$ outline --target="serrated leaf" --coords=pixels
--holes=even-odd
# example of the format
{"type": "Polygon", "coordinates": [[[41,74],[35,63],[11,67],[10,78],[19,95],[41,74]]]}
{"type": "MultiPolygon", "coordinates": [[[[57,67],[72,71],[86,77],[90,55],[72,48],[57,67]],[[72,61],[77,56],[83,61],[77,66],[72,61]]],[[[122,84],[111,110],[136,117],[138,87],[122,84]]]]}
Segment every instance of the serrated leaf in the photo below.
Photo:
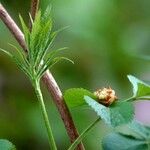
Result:
{"type": "Polygon", "coordinates": [[[128,75],[128,78],[131,83],[132,83],[133,89],[133,97],[137,98],[138,97],[146,96],[150,96],[150,85],[147,84],[135,77],[131,75],[128,75]]]}
{"type": "Polygon", "coordinates": [[[82,88],[74,88],[66,90],[64,94],[64,98],[66,102],[69,107],[75,107],[83,105],[86,105],[86,103],[84,99],[84,96],[87,95],[91,97],[95,98],[94,94],[87,90],[82,88]]]}
{"type": "MultiPolygon", "coordinates": [[[[38,78],[38,79],[44,74],[47,69],[51,67],[58,62],[62,60],[68,60],[71,62],[73,62],[69,59],[64,57],[58,57],[51,59],[47,58],[47,55],[49,48],[60,30],[53,32],[51,32],[52,28],[51,9],[51,7],[47,7],[46,12],[45,10],[43,14],[40,10],[36,13],[35,19],[33,22],[31,15],[29,14],[32,24],[32,29],[30,33],[30,31],[26,25],[24,21],[20,15],[20,19],[25,35],[25,39],[28,44],[28,55],[27,59],[24,59],[29,63],[24,63],[24,66],[26,67],[21,70],[25,70],[25,68],[29,68],[28,74],[31,74],[30,77],[34,76],[38,78]]],[[[21,66],[21,63],[17,62],[19,65],[17,66],[21,66]]],[[[54,53],[53,56],[55,55],[54,53]]]]}
{"type": "Polygon", "coordinates": [[[41,29],[42,31],[41,24],[41,11],[39,10],[35,17],[35,19],[33,23],[31,32],[30,37],[30,43],[29,52],[32,63],[34,62],[34,57],[36,50],[40,50],[36,48],[38,47],[37,46],[40,39],[41,41],[40,36],[43,34],[40,34],[41,29]]]}
{"type": "Polygon", "coordinates": [[[25,59],[25,56],[24,51],[20,51],[16,46],[10,43],[7,43],[18,52],[19,56],[23,59],[25,59]]]}
{"type": "Polygon", "coordinates": [[[143,139],[143,136],[139,134],[135,131],[130,128],[129,129],[129,124],[125,126],[119,126],[116,130],[116,132],[121,133],[119,134],[123,135],[135,138],[139,140],[143,139]]]}
{"type": "MultiPolygon", "coordinates": [[[[0,51],[4,52],[6,54],[11,57],[11,58],[16,64],[27,76],[31,77],[31,75],[28,69],[28,65],[27,65],[25,61],[24,63],[24,60],[21,56],[21,59],[14,55],[13,55],[9,52],[5,50],[0,48],[0,51]]],[[[19,51],[19,50],[18,49],[18,51],[19,51]]]]}
{"type": "Polygon", "coordinates": [[[0,47],[0,51],[4,52],[6,54],[11,57],[11,58],[16,64],[24,73],[30,77],[31,77],[31,75],[28,69],[28,64],[24,61],[25,57],[24,59],[21,53],[20,54],[18,48],[17,51],[19,54],[20,55],[22,56],[21,59],[14,55],[13,55],[9,52],[1,48],[0,47]]]}
{"type": "Polygon", "coordinates": [[[58,53],[64,50],[68,49],[68,47],[62,47],[64,48],[55,49],[57,50],[52,50],[45,56],[45,60],[50,60],[51,58],[51,60],[58,54],[60,54],[58,53]]]}
{"type": "Polygon", "coordinates": [[[53,37],[52,39],[50,35],[51,27],[51,23],[49,20],[42,29],[41,29],[39,37],[36,38],[40,38],[39,39],[38,43],[35,44],[37,44],[35,48],[36,49],[35,52],[34,58],[35,64],[40,64],[41,60],[42,61],[46,54],[49,48],[49,47],[51,44],[53,40],[53,37]]]}
{"type": "Polygon", "coordinates": [[[116,130],[116,133],[112,133],[107,136],[103,139],[103,146],[104,150],[114,150],[119,148],[121,150],[149,150],[150,146],[150,127],[148,126],[143,125],[143,124],[138,122],[134,120],[131,124],[128,124],[128,126],[124,126],[124,128],[120,129],[120,128],[116,130]]]}
{"type": "Polygon", "coordinates": [[[88,96],[86,96],[84,97],[86,102],[97,114],[99,116],[105,121],[105,123],[113,127],[116,127],[120,125],[126,124],[132,121],[134,114],[134,108],[132,103],[128,102],[124,102],[122,101],[113,103],[111,106],[107,107],[99,103],[90,97],[88,96]]]}
{"type": "Polygon", "coordinates": [[[15,146],[9,141],[4,139],[0,139],[0,150],[16,150],[15,146]]]}
{"type": "Polygon", "coordinates": [[[136,132],[136,133],[140,135],[144,138],[146,139],[150,139],[150,127],[148,126],[143,125],[142,123],[139,123],[135,121],[133,122],[129,125],[129,128],[136,132]]]}
{"type": "Polygon", "coordinates": [[[138,140],[132,137],[126,136],[124,136],[118,133],[112,133],[110,134],[104,138],[102,142],[102,146],[104,150],[149,150],[148,147],[149,147],[149,143],[143,140],[142,142],[142,140],[138,140]]]}
{"type": "Polygon", "coordinates": [[[50,4],[46,9],[45,11],[44,9],[44,13],[42,17],[42,22],[46,22],[44,21],[48,19],[46,18],[52,18],[50,17],[51,15],[52,6],[50,4]]]}
{"type": "Polygon", "coordinates": [[[23,65],[27,68],[29,67],[29,63],[25,55],[24,51],[18,49],[15,45],[8,43],[8,44],[16,50],[19,56],[22,61],[23,65]]]}
{"type": "Polygon", "coordinates": [[[19,15],[20,20],[22,27],[25,38],[26,43],[28,48],[29,48],[30,44],[30,32],[23,19],[21,15],[19,15]]]}
{"type": "Polygon", "coordinates": [[[33,77],[32,76],[29,71],[29,67],[28,69],[19,58],[15,56],[12,57],[13,60],[20,69],[21,70],[29,77],[33,77]]]}

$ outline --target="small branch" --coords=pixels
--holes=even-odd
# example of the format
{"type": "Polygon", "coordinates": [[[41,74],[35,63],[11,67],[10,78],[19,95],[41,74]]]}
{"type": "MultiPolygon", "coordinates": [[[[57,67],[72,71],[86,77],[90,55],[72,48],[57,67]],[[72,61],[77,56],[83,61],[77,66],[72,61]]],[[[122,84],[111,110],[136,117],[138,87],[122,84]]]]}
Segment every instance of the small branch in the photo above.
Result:
{"type": "MultiPolygon", "coordinates": [[[[79,135],[77,131],[73,122],[73,120],[67,106],[66,105],[66,104],[63,98],[62,93],[55,80],[51,73],[48,70],[47,73],[43,76],[43,80],[47,87],[47,88],[51,94],[58,109],[60,114],[61,114],[61,117],[65,125],[66,129],[71,141],[72,144],[79,135]]],[[[81,150],[85,149],[84,148],[82,144],[81,144],[77,147],[81,150]]]]}
{"type": "MultiPolygon", "coordinates": [[[[48,70],[45,75],[44,75],[42,79],[44,82],[53,99],[54,103],[55,103],[63,121],[69,137],[72,144],[75,140],[79,135],[77,130],[75,126],[71,115],[69,111],[63,98],[62,93],[60,89],[52,75],[48,70]]],[[[19,28],[10,16],[0,2],[0,17],[2,21],[3,21],[14,36],[25,52],[27,52],[26,44],[25,41],[24,36],[20,29],[19,28]]],[[[84,145],[83,147],[82,143],[78,145],[78,150],[84,150],[84,145]]]]}
{"type": "Polygon", "coordinates": [[[137,98],[135,99],[137,100],[150,100],[150,97],[139,97],[137,98]]]}
{"type": "Polygon", "coordinates": [[[68,150],[74,150],[76,147],[82,140],[87,134],[92,128],[93,130],[93,128],[100,120],[100,118],[97,119],[84,130],[80,135],[69,148],[68,150]]]}
{"type": "Polygon", "coordinates": [[[27,52],[27,48],[25,43],[24,40],[24,36],[20,29],[19,28],[13,20],[9,15],[5,9],[0,2],[0,19],[3,21],[10,31],[14,36],[22,48],[27,52]]]}
{"type": "Polygon", "coordinates": [[[130,97],[126,99],[122,100],[125,102],[132,101],[136,99],[136,98],[132,96],[133,97],[130,97]]]}
{"type": "MultiPolygon", "coordinates": [[[[39,7],[39,0],[32,0],[31,2],[31,6],[30,11],[33,21],[34,20],[39,7]]],[[[31,31],[32,25],[32,24],[30,20],[29,23],[29,27],[31,31]]]]}

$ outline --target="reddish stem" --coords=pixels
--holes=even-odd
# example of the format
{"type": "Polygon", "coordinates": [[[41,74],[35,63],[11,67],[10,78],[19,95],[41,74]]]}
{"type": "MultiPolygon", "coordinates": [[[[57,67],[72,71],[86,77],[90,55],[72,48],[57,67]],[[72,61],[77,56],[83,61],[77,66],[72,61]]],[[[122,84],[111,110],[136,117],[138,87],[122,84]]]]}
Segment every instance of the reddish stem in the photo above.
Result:
{"type": "MultiPolygon", "coordinates": [[[[62,93],[54,78],[50,72],[48,70],[44,75],[42,79],[51,95],[53,99],[54,103],[55,103],[63,121],[69,137],[72,144],[75,140],[79,135],[77,130],[75,126],[71,115],[69,111],[63,98],[62,93]]],[[[27,49],[24,37],[24,35],[17,25],[13,20],[5,9],[0,2],[0,17],[1,19],[5,24],[14,36],[18,42],[25,52],[27,52],[27,49]]],[[[81,142],[78,146],[78,150],[84,150],[84,147],[82,143],[81,142]]]]}

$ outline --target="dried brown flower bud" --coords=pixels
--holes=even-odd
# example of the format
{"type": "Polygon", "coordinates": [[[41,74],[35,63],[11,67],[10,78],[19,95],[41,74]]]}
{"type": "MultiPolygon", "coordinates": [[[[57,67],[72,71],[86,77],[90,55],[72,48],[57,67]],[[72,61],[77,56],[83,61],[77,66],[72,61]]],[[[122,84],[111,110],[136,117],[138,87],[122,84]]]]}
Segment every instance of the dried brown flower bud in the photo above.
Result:
{"type": "Polygon", "coordinates": [[[109,88],[98,89],[98,90],[94,92],[94,95],[97,97],[99,102],[107,106],[111,105],[116,99],[117,101],[117,98],[115,94],[115,91],[113,90],[109,87],[109,88]]]}

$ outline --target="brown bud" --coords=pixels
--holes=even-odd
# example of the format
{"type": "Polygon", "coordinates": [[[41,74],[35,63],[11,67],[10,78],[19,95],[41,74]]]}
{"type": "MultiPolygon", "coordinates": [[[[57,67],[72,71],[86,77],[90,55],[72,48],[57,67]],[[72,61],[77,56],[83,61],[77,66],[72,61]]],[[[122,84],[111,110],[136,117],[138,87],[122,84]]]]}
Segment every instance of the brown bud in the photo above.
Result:
{"type": "Polygon", "coordinates": [[[98,90],[94,92],[94,95],[97,97],[99,102],[107,106],[111,105],[116,99],[117,101],[117,98],[115,94],[115,91],[113,90],[109,87],[109,88],[98,89],[98,90]]]}

